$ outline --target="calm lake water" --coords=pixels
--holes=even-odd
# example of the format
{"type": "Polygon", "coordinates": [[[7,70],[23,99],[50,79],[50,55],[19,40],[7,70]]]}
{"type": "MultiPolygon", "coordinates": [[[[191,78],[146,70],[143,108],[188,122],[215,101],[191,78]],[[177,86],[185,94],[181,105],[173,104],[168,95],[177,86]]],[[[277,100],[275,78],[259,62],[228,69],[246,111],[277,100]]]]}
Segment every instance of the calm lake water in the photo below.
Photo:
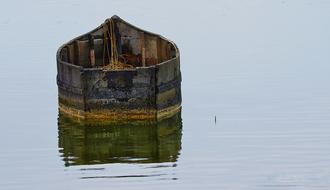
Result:
{"type": "Polygon", "coordinates": [[[330,190],[330,184],[330,13],[330,0],[251,0],[247,1],[231,0],[209,1],[139,1],[117,0],[110,1],[48,0],[23,1],[13,0],[0,3],[1,68],[0,73],[0,120],[1,124],[0,143],[0,189],[8,190],[27,189],[78,189],[82,190],[109,189],[182,189],[270,190],[283,189],[330,190]],[[55,52],[61,44],[96,27],[113,14],[118,15],[129,22],[147,30],[161,34],[176,42],[180,49],[181,57],[183,104],[182,114],[173,120],[164,122],[156,126],[141,126],[141,130],[130,126],[91,129],[88,125],[80,125],[58,116],[55,52]]]}

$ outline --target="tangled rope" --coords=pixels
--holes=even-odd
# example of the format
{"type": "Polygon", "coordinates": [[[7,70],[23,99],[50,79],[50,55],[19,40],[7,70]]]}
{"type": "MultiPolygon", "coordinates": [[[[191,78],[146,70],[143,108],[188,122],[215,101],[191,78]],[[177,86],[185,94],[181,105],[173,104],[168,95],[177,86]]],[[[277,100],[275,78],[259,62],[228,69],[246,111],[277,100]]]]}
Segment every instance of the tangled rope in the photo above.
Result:
{"type": "Polygon", "coordinates": [[[107,19],[104,24],[103,26],[104,38],[103,59],[103,61],[104,69],[115,70],[128,68],[132,68],[133,66],[128,64],[126,59],[118,54],[117,43],[117,41],[115,31],[115,23],[113,19],[107,19]],[[109,42],[109,38],[110,40],[110,45],[109,42]],[[108,58],[106,61],[106,57],[108,58]]]}

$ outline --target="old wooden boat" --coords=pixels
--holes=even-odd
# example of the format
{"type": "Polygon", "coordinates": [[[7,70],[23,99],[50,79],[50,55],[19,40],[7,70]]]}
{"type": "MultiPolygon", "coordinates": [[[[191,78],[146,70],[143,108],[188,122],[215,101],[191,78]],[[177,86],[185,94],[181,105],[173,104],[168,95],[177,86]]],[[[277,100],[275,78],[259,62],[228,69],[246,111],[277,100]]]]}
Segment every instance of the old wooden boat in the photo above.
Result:
{"type": "Polygon", "coordinates": [[[128,23],[117,16],[113,16],[98,27],[90,32],[72,40],[60,47],[57,53],[57,80],[59,95],[59,108],[60,112],[74,117],[80,119],[95,121],[124,121],[157,120],[169,117],[177,113],[181,110],[181,77],[179,55],[179,51],[175,43],[159,35],[148,32],[138,28],[128,23]]]}

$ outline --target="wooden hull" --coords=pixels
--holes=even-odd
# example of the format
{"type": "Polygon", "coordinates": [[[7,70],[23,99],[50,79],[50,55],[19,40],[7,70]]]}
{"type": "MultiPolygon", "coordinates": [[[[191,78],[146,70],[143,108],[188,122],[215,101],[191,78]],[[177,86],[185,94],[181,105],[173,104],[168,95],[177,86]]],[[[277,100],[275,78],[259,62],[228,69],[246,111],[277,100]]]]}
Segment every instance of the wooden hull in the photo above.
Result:
{"type": "Polygon", "coordinates": [[[58,70],[57,81],[59,92],[59,108],[61,112],[79,119],[94,121],[115,121],[156,120],[172,116],[181,110],[181,77],[179,55],[178,49],[174,43],[160,36],[140,29],[124,21],[115,15],[112,19],[115,21],[118,40],[118,52],[122,55],[126,55],[126,61],[133,67],[118,69],[106,69],[104,59],[105,55],[104,50],[106,40],[102,34],[103,25],[88,33],[72,40],[60,47],[57,53],[57,68],[58,70]]]}

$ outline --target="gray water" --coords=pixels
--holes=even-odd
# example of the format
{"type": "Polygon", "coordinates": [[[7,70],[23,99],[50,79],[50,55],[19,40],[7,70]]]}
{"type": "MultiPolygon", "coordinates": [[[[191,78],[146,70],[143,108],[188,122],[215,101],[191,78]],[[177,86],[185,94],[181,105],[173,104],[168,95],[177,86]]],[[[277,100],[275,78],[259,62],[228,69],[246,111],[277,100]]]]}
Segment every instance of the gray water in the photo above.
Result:
{"type": "MultiPolygon", "coordinates": [[[[2,2],[0,8],[0,56],[1,60],[0,75],[0,189],[8,190],[25,189],[181,189],[237,189],[265,190],[286,189],[330,190],[330,21],[330,0],[251,0],[247,1],[231,0],[207,1],[139,1],[117,0],[110,1],[46,0],[24,1],[12,0],[2,2]],[[171,136],[160,141],[170,148],[158,145],[153,139],[159,133],[158,129],[145,129],[150,138],[145,138],[143,133],[136,137],[144,139],[138,147],[126,142],[124,137],[131,129],[117,132],[121,135],[113,143],[111,135],[118,133],[110,131],[91,133],[106,136],[105,141],[84,141],[81,137],[89,134],[88,130],[70,129],[62,132],[58,125],[58,114],[55,52],[61,44],[96,27],[113,14],[117,14],[129,22],[142,28],[162,35],[176,42],[180,49],[181,57],[183,103],[181,127],[171,136]],[[120,151],[122,147],[134,150],[141,150],[138,155],[119,152],[112,153],[111,148],[120,151]],[[106,159],[100,161],[91,155],[84,157],[86,149],[106,159]]],[[[66,123],[70,128],[75,126],[66,123]]]]}

